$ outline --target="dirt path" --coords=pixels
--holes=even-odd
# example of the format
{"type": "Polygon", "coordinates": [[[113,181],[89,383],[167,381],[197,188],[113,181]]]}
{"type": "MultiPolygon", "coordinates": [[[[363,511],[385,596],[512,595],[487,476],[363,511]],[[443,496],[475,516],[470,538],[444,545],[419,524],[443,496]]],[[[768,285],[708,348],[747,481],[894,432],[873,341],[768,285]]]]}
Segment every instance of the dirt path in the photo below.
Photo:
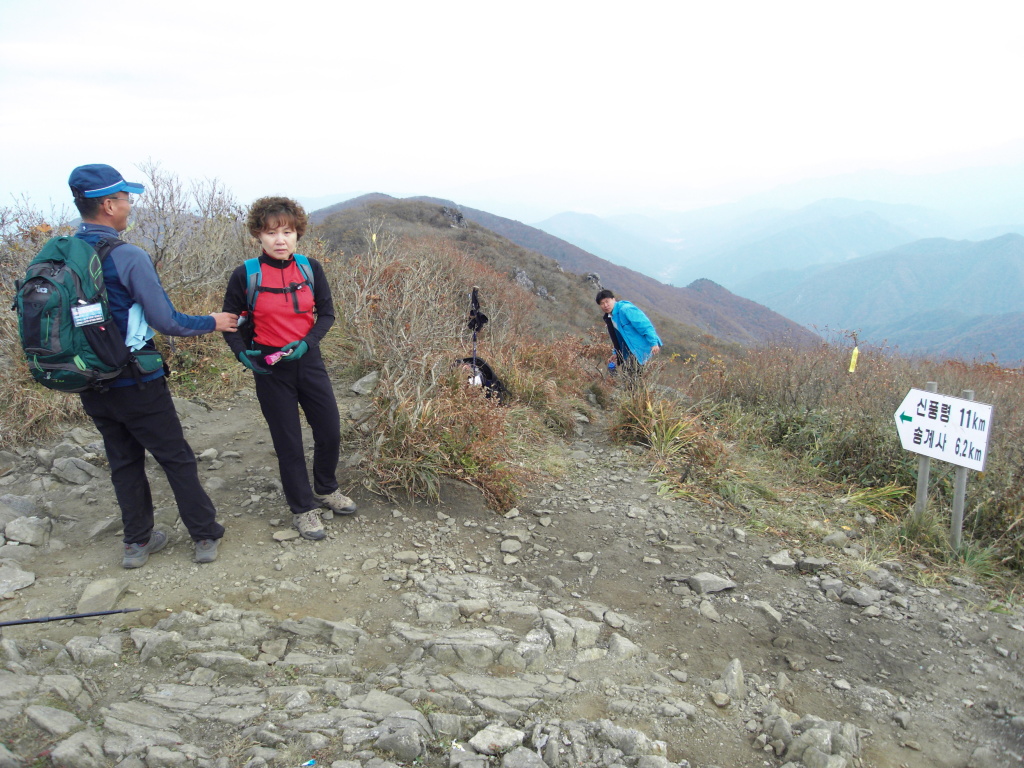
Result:
{"type": "MultiPolygon", "coordinates": [[[[409,619],[408,593],[422,574],[480,574],[516,587],[536,585],[550,605],[577,611],[597,604],[623,617],[624,629],[646,653],[642,665],[592,665],[577,673],[587,693],[560,708],[562,717],[611,718],[668,742],[671,759],[697,766],[758,766],[783,764],[758,738],[766,697],[797,713],[854,724],[861,729],[863,765],[885,768],[1016,766],[1024,753],[1024,615],[988,612],[984,591],[965,583],[948,589],[924,588],[905,577],[898,564],[870,569],[855,554],[817,544],[796,544],[753,532],[744,518],[704,504],[658,499],[638,456],[607,444],[602,426],[586,424],[578,437],[560,447],[565,475],[537,484],[515,511],[503,516],[487,509],[476,490],[449,483],[441,506],[390,503],[361,489],[354,469],[347,472],[360,514],[327,522],[330,537],[323,542],[275,541],[274,534],[290,530],[269,439],[252,395],[242,391],[228,408],[192,409],[183,422],[227,531],[217,563],[197,567],[160,469],[151,470],[159,524],[171,533],[171,544],[137,572],[120,569],[119,525],[107,476],[79,486],[56,481],[28,461],[36,448],[26,449],[17,470],[1,479],[0,494],[36,501],[36,515],[54,519],[49,552],[7,545],[0,556],[35,574],[35,583],[0,602],[0,620],[73,612],[85,587],[105,577],[118,579],[127,587],[117,607],[141,607],[140,613],[106,619],[104,625],[151,623],[171,612],[197,609],[210,599],[284,618],[310,616],[355,622],[369,632],[386,635],[393,622],[409,619]],[[718,707],[712,697],[723,671],[734,658],[741,661],[748,685],[762,697],[718,707]],[[652,680],[678,687],[697,710],[690,718],[662,718],[649,700],[652,680]],[[705,572],[733,584],[713,592],[695,577],[705,572]]],[[[63,622],[7,629],[4,638],[65,640],[97,626],[63,622]]],[[[835,503],[829,499],[787,497],[786,503],[813,512],[835,503]]],[[[339,388],[342,414],[362,408],[362,401],[339,388]]]]}

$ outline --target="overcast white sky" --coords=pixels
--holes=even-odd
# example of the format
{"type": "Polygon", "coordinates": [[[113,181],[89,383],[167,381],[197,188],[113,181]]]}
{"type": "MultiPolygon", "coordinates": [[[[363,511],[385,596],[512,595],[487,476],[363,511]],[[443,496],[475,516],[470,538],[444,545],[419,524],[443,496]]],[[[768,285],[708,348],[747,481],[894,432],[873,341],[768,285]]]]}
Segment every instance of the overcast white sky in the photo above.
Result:
{"type": "Polygon", "coordinates": [[[282,2],[208,0],[90,3],[73,0],[0,0],[0,206],[24,194],[40,207],[69,200],[66,178],[75,164],[112,163],[130,180],[141,180],[135,166],[150,158],[185,179],[219,178],[243,204],[266,193],[308,197],[377,191],[399,196],[428,194],[529,222],[565,210],[611,213],[647,206],[684,209],[719,203],[798,179],[877,169],[916,173],[976,165],[1024,162],[1023,3],[1017,0],[839,2],[808,0],[597,3],[523,0],[515,3],[445,2],[282,2]]]}

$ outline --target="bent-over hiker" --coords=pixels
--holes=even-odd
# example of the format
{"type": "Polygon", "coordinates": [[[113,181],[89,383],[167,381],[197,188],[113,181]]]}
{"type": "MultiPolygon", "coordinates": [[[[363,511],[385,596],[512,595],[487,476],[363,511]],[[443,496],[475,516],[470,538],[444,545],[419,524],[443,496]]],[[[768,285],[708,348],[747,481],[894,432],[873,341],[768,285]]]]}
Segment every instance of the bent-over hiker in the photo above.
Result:
{"type": "Polygon", "coordinates": [[[597,294],[596,301],[602,312],[613,347],[613,352],[609,359],[609,363],[615,362],[629,372],[638,372],[651,357],[658,354],[663,344],[654,327],[644,312],[630,302],[616,299],[612,291],[605,289],[597,294]]]}

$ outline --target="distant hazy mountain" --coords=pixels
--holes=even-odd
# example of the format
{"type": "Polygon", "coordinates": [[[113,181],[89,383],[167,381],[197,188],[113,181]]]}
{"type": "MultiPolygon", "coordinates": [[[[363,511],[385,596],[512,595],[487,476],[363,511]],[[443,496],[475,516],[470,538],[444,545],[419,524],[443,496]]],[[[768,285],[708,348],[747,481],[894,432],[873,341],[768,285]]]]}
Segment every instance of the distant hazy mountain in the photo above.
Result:
{"type": "Polygon", "coordinates": [[[925,237],[949,234],[951,223],[946,215],[919,207],[839,198],[819,201],[796,210],[752,209],[740,203],[681,213],[669,213],[653,216],[620,216],[607,219],[581,214],[559,214],[536,226],[593,253],[671,284],[683,285],[705,277],[742,294],[747,282],[759,282],[761,273],[799,271],[815,265],[841,262],[925,237]]]}
{"type": "Polygon", "coordinates": [[[665,277],[673,270],[681,255],[673,246],[669,239],[670,231],[662,227],[654,227],[642,232],[628,230],[617,225],[612,221],[594,215],[566,212],[547,219],[533,226],[615,264],[635,270],[664,282],[669,282],[665,277]]]}
{"type": "MultiPolygon", "coordinates": [[[[743,294],[750,283],[758,284],[764,272],[783,270],[796,271],[823,264],[833,264],[891,248],[916,239],[914,235],[871,212],[863,212],[847,216],[805,219],[765,237],[721,250],[701,262],[688,264],[680,268],[685,277],[704,276],[743,294]]],[[[744,295],[752,295],[748,290],[744,295]]]]}
{"type": "Polygon", "coordinates": [[[1004,364],[1024,360],[1024,334],[1020,333],[1024,306],[1024,235],[1009,234],[983,242],[959,241],[936,238],[917,241],[881,253],[814,271],[794,286],[778,290],[765,280],[761,291],[752,286],[748,296],[798,322],[824,329],[859,330],[862,338],[898,346],[903,350],[981,359],[993,354],[1004,364]]]}
{"type": "Polygon", "coordinates": [[[931,356],[986,362],[997,362],[1003,365],[1024,366],[1024,313],[1011,313],[964,318],[954,321],[950,314],[936,311],[933,317],[917,315],[907,319],[907,327],[898,332],[900,348],[931,356]]]}
{"type": "MultiPolygon", "coordinates": [[[[964,168],[929,174],[905,174],[889,171],[867,171],[846,175],[804,180],[770,190],[744,199],[741,204],[753,208],[799,208],[817,200],[839,197],[872,200],[883,203],[910,204],[935,211],[943,211],[948,222],[946,231],[921,232],[921,237],[938,236],[962,239],[975,230],[1005,223],[1019,223],[1024,209],[1024,164],[1017,159],[1014,163],[989,166],[964,168]]],[[[1019,145],[1016,149],[1019,158],[1019,145]]]]}

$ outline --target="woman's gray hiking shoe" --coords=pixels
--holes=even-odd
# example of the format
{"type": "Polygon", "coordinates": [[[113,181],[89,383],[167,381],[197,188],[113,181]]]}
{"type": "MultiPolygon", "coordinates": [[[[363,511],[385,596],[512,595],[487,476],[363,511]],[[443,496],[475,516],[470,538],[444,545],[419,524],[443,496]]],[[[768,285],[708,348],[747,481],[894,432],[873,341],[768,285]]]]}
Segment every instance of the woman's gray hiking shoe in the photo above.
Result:
{"type": "Polygon", "coordinates": [[[294,526],[298,531],[301,537],[310,540],[323,540],[326,536],[326,532],[324,528],[319,510],[311,510],[306,512],[293,515],[293,522],[294,526]]]}
{"type": "Polygon", "coordinates": [[[323,505],[336,514],[343,515],[350,515],[356,513],[357,507],[354,501],[340,492],[340,489],[326,495],[314,494],[315,498],[323,505]]]}
{"type": "Polygon", "coordinates": [[[200,540],[195,542],[195,552],[194,561],[197,563],[210,563],[216,561],[219,543],[219,539],[212,540],[200,540]]]}
{"type": "Polygon", "coordinates": [[[160,551],[167,543],[167,534],[158,530],[153,530],[149,540],[144,544],[125,544],[122,564],[125,569],[139,568],[146,563],[150,554],[160,551]]]}

